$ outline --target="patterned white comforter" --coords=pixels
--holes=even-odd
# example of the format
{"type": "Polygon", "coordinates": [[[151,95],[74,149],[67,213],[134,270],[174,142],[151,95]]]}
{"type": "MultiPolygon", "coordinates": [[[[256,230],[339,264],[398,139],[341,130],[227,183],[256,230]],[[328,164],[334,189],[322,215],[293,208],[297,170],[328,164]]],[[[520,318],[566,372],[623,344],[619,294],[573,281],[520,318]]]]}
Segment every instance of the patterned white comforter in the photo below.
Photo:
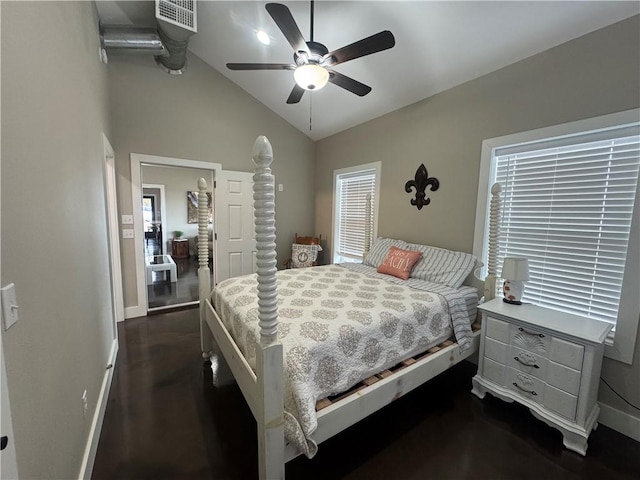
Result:
{"type": "MultiPolygon", "coordinates": [[[[311,459],[318,447],[311,437],[317,426],[315,406],[317,400],[345,391],[363,379],[392,366],[449,338],[454,331],[461,348],[468,346],[471,329],[464,299],[452,289],[422,282],[411,287],[404,281],[393,282],[394,277],[374,273],[375,269],[360,265],[356,267],[345,264],[277,271],[279,335],[284,353],[285,387],[285,437],[311,459]],[[457,327],[453,329],[451,315],[454,311],[457,327]],[[430,285],[440,293],[425,290],[430,285]]],[[[256,362],[255,351],[259,336],[256,274],[228,279],[219,283],[212,293],[213,306],[250,365],[255,370],[256,362]]]]}

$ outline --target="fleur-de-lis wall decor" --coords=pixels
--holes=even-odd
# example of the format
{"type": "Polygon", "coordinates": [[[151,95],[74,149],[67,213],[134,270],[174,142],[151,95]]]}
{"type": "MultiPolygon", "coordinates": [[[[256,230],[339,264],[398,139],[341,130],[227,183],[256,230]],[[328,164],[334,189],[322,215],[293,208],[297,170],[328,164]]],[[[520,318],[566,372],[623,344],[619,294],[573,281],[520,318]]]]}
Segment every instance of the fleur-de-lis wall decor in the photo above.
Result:
{"type": "Polygon", "coordinates": [[[407,181],[405,185],[405,190],[407,193],[411,193],[411,189],[415,187],[415,198],[411,199],[411,205],[416,206],[420,211],[424,205],[425,206],[430,204],[430,199],[426,195],[426,190],[429,185],[432,191],[438,190],[439,186],[439,182],[436,178],[430,177],[424,164],[421,164],[418,168],[415,174],[415,179],[407,181]]]}

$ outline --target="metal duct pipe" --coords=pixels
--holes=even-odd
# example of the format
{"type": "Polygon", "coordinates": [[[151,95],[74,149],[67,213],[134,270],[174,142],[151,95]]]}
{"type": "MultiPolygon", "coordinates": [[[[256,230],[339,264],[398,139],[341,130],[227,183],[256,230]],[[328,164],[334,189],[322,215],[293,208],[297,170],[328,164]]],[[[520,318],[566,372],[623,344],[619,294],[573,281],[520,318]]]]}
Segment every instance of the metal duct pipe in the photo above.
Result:
{"type": "Polygon", "coordinates": [[[156,61],[158,65],[168,73],[176,75],[182,74],[186,67],[186,54],[190,38],[195,32],[179,27],[158,19],[158,33],[162,42],[166,48],[169,54],[166,56],[156,56],[156,61]]]}
{"type": "Polygon", "coordinates": [[[139,27],[126,25],[119,25],[107,26],[101,25],[100,32],[101,45],[108,53],[147,54],[163,57],[169,55],[156,29],[151,27],[139,27]]]}

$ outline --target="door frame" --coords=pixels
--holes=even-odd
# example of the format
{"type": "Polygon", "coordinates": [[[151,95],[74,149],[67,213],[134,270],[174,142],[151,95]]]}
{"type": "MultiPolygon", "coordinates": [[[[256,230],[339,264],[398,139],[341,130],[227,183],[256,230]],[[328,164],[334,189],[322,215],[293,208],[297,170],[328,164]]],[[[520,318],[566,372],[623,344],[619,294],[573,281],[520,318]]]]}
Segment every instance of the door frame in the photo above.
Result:
{"type": "Polygon", "coordinates": [[[134,249],[136,272],[137,305],[125,308],[125,318],[141,317],[147,314],[148,303],[145,276],[144,241],[144,236],[142,216],[142,182],[141,167],[145,164],[159,166],[181,167],[215,171],[222,170],[222,165],[218,163],[192,160],[135,153],[130,153],[132,199],[132,211],[134,223],[134,249]]]}
{"type": "MultiPolygon", "coordinates": [[[[165,185],[161,184],[156,184],[142,183],[142,189],[148,188],[157,189],[160,191],[160,202],[161,206],[160,211],[162,230],[162,248],[163,254],[168,254],[167,245],[167,232],[165,226],[166,219],[165,190],[165,185]]],[[[143,235],[144,237],[144,230],[143,235]]]]}
{"type": "Polygon", "coordinates": [[[115,157],[113,148],[105,134],[102,132],[102,136],[104,159],[104,172],[105,196],[109,250],[110,271],[112,291],[112,302],[114,315],[113,338],[117,339],[117,322],[122,322],[125,318],[120,248],[116,182],[115,157]]]}

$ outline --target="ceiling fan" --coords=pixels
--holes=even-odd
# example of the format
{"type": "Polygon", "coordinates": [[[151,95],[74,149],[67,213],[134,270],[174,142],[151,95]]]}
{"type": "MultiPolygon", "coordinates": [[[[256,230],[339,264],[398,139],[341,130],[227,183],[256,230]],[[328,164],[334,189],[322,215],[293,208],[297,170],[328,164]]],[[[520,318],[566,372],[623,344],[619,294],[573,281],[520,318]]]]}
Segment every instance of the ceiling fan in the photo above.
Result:
{"type": "Polygon", "coordinates": [[[365,96],[371,91],[371,87],[331,69],[337,65],[358,58],[392,48],[395,44],[395,39],[392,33],[386,30],[336,50],[330,52],[325,45],[314,41],[313,36],[314,1],[311,1],[310,41],[306,42],[289,9],[285,5],[276,3],[268,3],[265,7],[268,12],[293,48],[294,64],[254,63],[227,63],[227,67],[232,70],[293,70],[296,83],[287,100],[287,104],[294,104],[300,101],[305,90],[311,91],[320,89],[330,82],[359,96],[365,96]]]}

